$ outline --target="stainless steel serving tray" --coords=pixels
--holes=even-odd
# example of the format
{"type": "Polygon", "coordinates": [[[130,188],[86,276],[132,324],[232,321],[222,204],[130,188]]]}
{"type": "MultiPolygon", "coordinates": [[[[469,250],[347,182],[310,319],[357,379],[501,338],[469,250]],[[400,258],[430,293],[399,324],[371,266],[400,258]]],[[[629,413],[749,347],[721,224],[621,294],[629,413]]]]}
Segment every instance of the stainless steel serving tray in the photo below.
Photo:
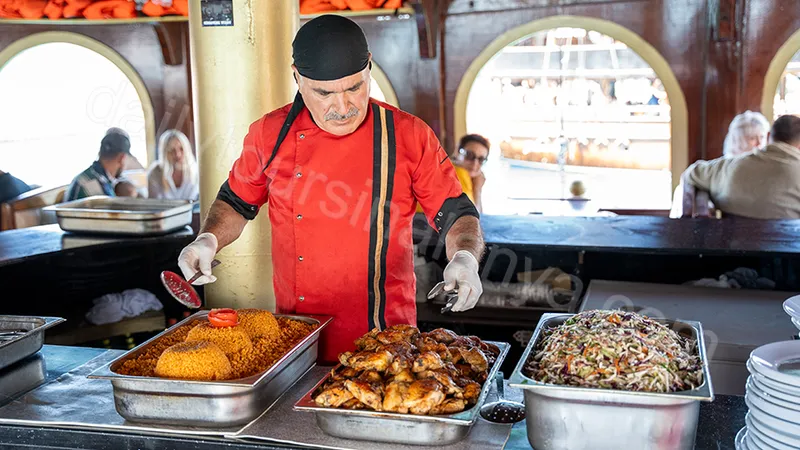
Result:
{"type": "Polygon", "coordinates": [[[39,351],[44,343],[44,331],[49,328],[65,321],[65,319],[56,317],[42,317],[26,316],[0,315],[0,333],[6,333],[13,330],[23,330],[26,332],[12,338],[0,338],[0,369],[3,369],[39,351]]]}
{"type": "Polygon", "coordinates": [[[209,311],[199,311],[90,374],[89,378],[108,379],[112,382],[116,410],[124,418],[131,421],[165,424],[218,427],[237,426],[248,423],[264,412],[304,374],[314,365],[317,358],[320,332],[333,319],[324,316],[274,315],[319,325],[312,333],[297,344],[279,360],[264,372],[242,379],[219,381],[199,381],[122,375],[115,372],[126,361],[136,357],[153,345],[155,341],[176,331],[179,327],[192,321],[205,319],[209,311]]]}
{"type": "Polygon", "coordinates": [[[180,229],[192,223],[192,202],[184,200],[166,200],[123,197],[94,196],[43,208],[47,211],[51,211],[55,213],[59,226],[65,231],[80,233],[105,234],[151,235],[164,234],[180,229]]]}
{"type": "Polygon", "coordinates": [[[648,449],[666,448],[677,449],[693,449],[701,401],[713,401],[714,397],[702,326],[698,321],[657,320],[677,332],[695,339],[703,368],[703,384],[696,389],[670,393],[654,393],[578,387],[551,384],[535,381],[524,374],[524,368],[546,329],[560,325],[575,314],[543,314],[510,379],[510,386],[524,390],[528,437],[532,447],[538,450],[572,449],[617,449],[624,443],[625,448],[648,449]]]}
{"type": "Polygon", "coordinates": [[[332,408],[318,406],[313,399],[313,393],[331,377],[330,372],[321,381],[295,404],[294,409],[299,411],[315,412],[317,424],[325,433],[339,438],[419,445],[446,445],[462,440],[468,433],[479,415],[480,408],[484,403],[495,378],[510,348],[509,343],[485,341],[498,346],[501,351],[491,369],[475,406],[456,414],[433,416],[332,408]]]}

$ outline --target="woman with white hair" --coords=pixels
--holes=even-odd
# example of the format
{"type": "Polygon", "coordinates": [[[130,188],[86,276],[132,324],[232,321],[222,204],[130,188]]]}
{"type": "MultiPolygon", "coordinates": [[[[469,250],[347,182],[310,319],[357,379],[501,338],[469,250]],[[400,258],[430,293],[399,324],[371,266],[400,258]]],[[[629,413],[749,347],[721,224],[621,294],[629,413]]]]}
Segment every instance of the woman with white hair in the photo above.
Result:
{"type": "Polygon", "coordinates": [[[196,201],[199,197],[199,188],[198,167],[192,151],[191,145],[185,134],[178,130],[168,130],[161,135],[158,146],[159,156],[158,161],[148,170],[148,197],[159,199],[179,199],[196,201]]]}
{"type": "MultiPolygon", "coordinates": [[[[723,157],[732,158],[749,153],[762,147],[767,144],[767,136],[770,126],[769,122],[763,114],[749,110],[738,115],[732,120],[723,144],[723,157]]],[[[684,184],[682,179],[674,192],[672,208],[670,212],[670,218],[679,218],[683,216],[683,202],[684,184]]]]}
{"type": "Polygon", "coordinates": [[[749,110],[736,116],[731,123],[727,134],[723,144],[723,156],[732,157],[751,152],[760,148],[767,143],[767,136],[770,126],[768,121],[765,116],[760,113],[749,110]]]}

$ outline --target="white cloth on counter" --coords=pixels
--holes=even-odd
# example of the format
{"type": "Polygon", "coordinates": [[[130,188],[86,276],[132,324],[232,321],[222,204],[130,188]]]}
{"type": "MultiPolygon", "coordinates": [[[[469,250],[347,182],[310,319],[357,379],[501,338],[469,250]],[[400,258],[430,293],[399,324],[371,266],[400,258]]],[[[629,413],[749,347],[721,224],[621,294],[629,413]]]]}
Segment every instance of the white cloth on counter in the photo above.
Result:
{"type": "Polygon", "coordinates": [[[776,286],[775,282],[767,278],[759,276],[756,270],[749,268],[740,267],[719,276],[718,279],[705,278],[698,280],[689,282],[684,284],[695,286],[741,289],[753,289],[772,290],[776,286]]]}
{"type": "Polygon", "coordinates": [[[104,295],[98,298],[93,301],[94,305],[85,315],[86,320],[91,323],[96,325],[100,325],[117,322],[124,319],[138,316],[148,311],[157,311],[162,310],[163,306],[156,296],[148,291],[143,289],[131,289],[118,293],[113,293],[104,295]]]}

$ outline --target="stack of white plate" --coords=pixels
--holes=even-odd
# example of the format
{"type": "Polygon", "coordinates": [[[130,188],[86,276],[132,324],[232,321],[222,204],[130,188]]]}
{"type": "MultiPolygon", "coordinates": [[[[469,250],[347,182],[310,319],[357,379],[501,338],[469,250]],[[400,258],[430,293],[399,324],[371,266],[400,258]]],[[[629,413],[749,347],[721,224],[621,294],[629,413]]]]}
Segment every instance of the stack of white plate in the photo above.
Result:
{"type": "Polygon", "coordinates": [[[800,296],[793,296],[785,301],[783,304],[783,309],[791,318],[792,323],[800,330],[800,296]]]}
{"type": "Polygon", "coordinates": [[[793,450],[800,449],[800,341],[787,341],[768,344],[755,349],[746,364],[751,376],[747,380],[745,401],[749,409],[745,419],[746,425],[736,436],[736,450],[793,450]]]}

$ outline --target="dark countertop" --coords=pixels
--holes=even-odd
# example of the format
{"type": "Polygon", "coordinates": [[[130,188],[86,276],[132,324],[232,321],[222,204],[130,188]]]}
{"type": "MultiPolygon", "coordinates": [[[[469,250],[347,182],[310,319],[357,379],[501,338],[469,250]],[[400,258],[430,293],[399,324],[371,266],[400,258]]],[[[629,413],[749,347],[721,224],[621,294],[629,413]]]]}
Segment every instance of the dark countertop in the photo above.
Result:
{"type": "MultiPolygon", "coordinates": [[[[72,448],[109,450],[126,449],[158,449],[187,450],[233,449],[252,450],[296,448],[301,450],[305,447],[246,442],[227,439],[184,437],[119,433],[96,431],[35,427],[0,425],[0,449],[63,449],[72,448]]],[[[718,396],[714,402],[701,404],[699,422],[695,450],[733,449],[735,435],[744,425],[744,417],[747,409],[742,396],[718,396]]],[[[105,349],[96,349],[45,345],[39,354],[46,362],[46,381],[50,381],[99,355],[105,349]]],[[[525,426],[523,421],[515,426],[505,449],[512,450],[530,448],[525,431],[525,426]]],[[[16,365],[8,370],[16,369],[16,365]]]]}
{"type": "MultiPolygon", "coordinates": [[[[775,254],[800,255],[800,220],[765,221],[735,218],[721,220],[707,219],[682,219],[678,220],[651,216],[586,217],[482,216],[481,222],[487,244],[518,249],[541,248],[556,250],[605,251],[629,253],[708,254],[775,254]]],[[[37,227],[0,232],[0,267],[34,257],[83,248],[182,240],[189,241],[193,235],[191,227],[163,236],[139,237],[89,236],[65,233],[56,224],[37,227]]],[[[415,240],[431,243],[432,229],[417,218],[415,222],[415,240]]]]}
{"type": "Polygon", "coordinates": [[[142,243],[154,243],[172,240],[181,240],[190,241],[194,233],[190,227],[162,236],[132,237],[108,236],[92,236],[66,233],[55,224],[0,232],[0,266],[8,265],[26,260],[34,257],[91,247],[107,247],[117,245],[130,245],[142,243]]]}
{"type": "Polygon", "coordinates": [[[487,244],[514,247],[545,247],[551,249],[573,249],[591,251],[644,252],[682,254],[800,254],[800,220],[777,220],[773,221],[733,218],[720,220],[712,219],[673,219],[651,216],[583,217],[500,216],[482,216],[481,221],[487,244]]]}

